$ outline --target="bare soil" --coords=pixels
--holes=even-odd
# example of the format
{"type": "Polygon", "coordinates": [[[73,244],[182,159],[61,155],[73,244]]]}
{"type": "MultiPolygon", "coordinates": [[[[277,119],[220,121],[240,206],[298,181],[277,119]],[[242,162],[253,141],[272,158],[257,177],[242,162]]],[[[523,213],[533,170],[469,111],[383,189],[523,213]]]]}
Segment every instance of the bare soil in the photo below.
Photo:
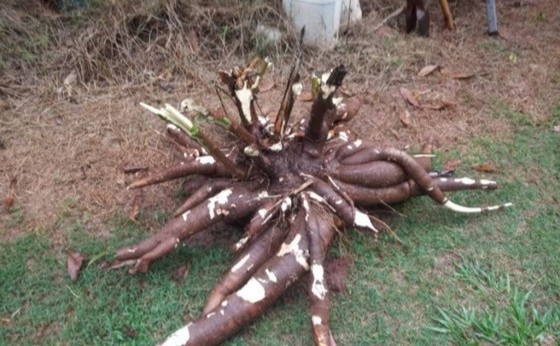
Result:
{"type": "MultiPolygon", "coordinates": [[[[188,96],[211,109],[219,105],[212,83],[217,80],[216,72],[247,60],[255,52],[234,40],[224,41],[210,50],[212,27],[183,29],[187,35],[162,35],[175,43],[173,53],[182,52],[191,58],[175,61],[154,51],[166,46],[156,39],[142,52],[133,45],[127,48],[130,57],[119,53],[112,57],[92,53],[84,42],[93,36],[95,48],[103,43],[102,30],[92,31],[95,17],[72,21],[47,9],[33,13],[13,2],[0,12],[5,20],[33,18],[40,25],[45,23],[58,38],[55,43],[40,51],[39,62],[25,64],[7,59],[0,76],[0,196],[2,200],[13,195],[14,204],[2,206],[0,213],[0,240],[7,241],[22,234],[37,231],[47,232],[56,238],[63,237],[58,230],[75,222],[84,222],[92,233],[105,237],[110,234],[110,219],[116,215],[127,215],[135,208],[141,208],[137,219],[141,224],[157,227],[154,212],[169,210],[178,203],[179,184],[168,183],[139,192],[125,189],[136,176],[123,174],[123,167],[133,165],[147,166],[152,170],[167,165],[177,153],[163,132],[163,123],[138,107],[140,101],[155,105],[165,102],[175,105],[188,96]]],[[[533,123],[549,124],[553,109],[560,101],[560,11],[556,0],[515,0],[497,2],[500,37],[487,37],[485,4],[480,1],[459,0],[450,4],[456,20],[457,30],[445,31],[441,14],[434,1],[431,7],[431,35],[428,39],[405,34],[398,20],[376,30],[372,28],[400,4],[384,2],[364,8],[363,21],[341,37],[339,45],[330,52],[307,51],[303,71],[304,79],[314,71],[328,69],[339,63],[345,64],[349,73],[342,93],[346,96],[359,96],[364,106],[349,126],[363,139],[404,148],[415,148],[432,138],[440,151],[455,148],[467,153],[469,142],[478,137],[508,137],[513,134],[516,116],[533,123]],[[405,87],[420,105],[440,106],[444,103],[452,105],[440,110],[420,108],[407,103],[401,94],[405,87]],[[431,63],[440,66],[432,73],[421,78],[417,73],[431,63]]],[[[276,86],[262,95],[259,102],[264,113],[277,111],[284,78],[289,70],[290,54],[280,54],[290,39],[276,46],[276,66],[268,78],[276,86]]],[[[302,116],[311,104],[300,100],[295,115],[302,116]]],[[[221,8],[214,20],[230,20],[226,10],[221,8]]],[[[248,30],[255,21],[254,16],[239,24],[248,30]]]]}

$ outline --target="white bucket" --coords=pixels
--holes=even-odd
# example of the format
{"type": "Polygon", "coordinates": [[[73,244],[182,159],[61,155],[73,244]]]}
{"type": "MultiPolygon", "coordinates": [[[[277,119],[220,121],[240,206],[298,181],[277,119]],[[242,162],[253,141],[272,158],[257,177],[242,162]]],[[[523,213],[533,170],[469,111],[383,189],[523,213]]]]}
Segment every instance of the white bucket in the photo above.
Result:
{"type": "Polygon", "coordinates": [[[293,22],[298,32],[305,25],[304,44],[327,49],[331,48],[337,43],[341,17],[342,0],[283,0],[284,9],[293,22]]]}

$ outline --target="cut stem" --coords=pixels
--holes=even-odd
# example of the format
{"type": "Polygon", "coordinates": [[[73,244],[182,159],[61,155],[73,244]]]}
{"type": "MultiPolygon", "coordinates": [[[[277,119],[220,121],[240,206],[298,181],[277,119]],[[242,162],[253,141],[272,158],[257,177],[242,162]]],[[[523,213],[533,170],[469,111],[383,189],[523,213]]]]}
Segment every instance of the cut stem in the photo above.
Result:
{"type": "Polygon", "coordinates": [[[246,172],[229,159],[220,149],[217,144],[208,137],[197,127],[194,124],[189,118],[185,116],[172,106],[166,103],[165,108],[158,109],[144,103],[140,103],[141,106],[153,113],[157,115],[164,120],[178,127],[191,137],[200,139],[202,143],[208,150],[211,156],[215,158],[217,162],[221,163],[228,172],[235,178],[241,178],[245,176],[246,172]]]}
{"type": "Polygon", "coordinates": [[[281,139],[284,134],[285,127],[289,120],[295,101],[293,87],[299,78],[299,70],[301,66],[303,54],[303,47],[302,42],[305,31],[305,27],[303,27],[300,34],[300,43],[294,64],[292,67],[288,81],[284,92],[279,111],[278,111],[274,126],[274,136],[277,140],[281,139]]]}

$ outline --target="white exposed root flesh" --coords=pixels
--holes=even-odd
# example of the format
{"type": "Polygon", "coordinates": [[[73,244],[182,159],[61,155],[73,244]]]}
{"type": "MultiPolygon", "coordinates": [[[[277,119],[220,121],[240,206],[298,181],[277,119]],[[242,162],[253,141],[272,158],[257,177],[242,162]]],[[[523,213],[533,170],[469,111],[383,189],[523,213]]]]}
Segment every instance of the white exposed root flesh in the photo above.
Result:
{"type": "Polygon", "coordinates": [[[250,303],[256,303],[260,301],[265,298],[266,292],[264,287],[256,278],[251,278],[237,293],[238,296],[244,300],[250,303]]]}
{"type": "Polygon", "coordinates": [[[213,219],[216,215],[223,214],[224,209],[223,211],[222,209],[217,210],[216,206],[222,205],[227,203],[229,197],[232,193],[232,189],[227,189],[222,191],[216,195],[208,199],[208,207],[210,218],[211,219],[213,219]]]}
{"type": "Polygon", "coordinates": [[[257,212],[260,218],[264,219],[266,217],[268,210],[269,209],[263,208],[262,208],[257,211],[257,212]]]}
{"type": "Polygon", "coordinates": [[[272,282],[276,283],[277,282],[277,278],[275,274],[271,271],[269,269],[265,269],[265,273],[267,274],[268,279],[272,282]]]}
{"type": "Polygon", "coordinates": [[[354,223],[354,225],[358,227],[367,228],[377,233],[378,231],[373,225],[368,215],[358,210],[355,210],[354,223]]]}
{"type": "Polygon", "coordinates": [[[281,141],[276,143],[272,144],[269,149],[272,151],[276,152],[280,152],[283,148],[283,145],[281,141]]]}
{"type": "Polygon", "coordinates": [[[244,151],[244,154],[251,157],[256,157],[260,155],[260,151],[252,146],[246,146],[243,151],[244,151]]]}
{"type": "Polygon", "coordinates": [[[249,260],[250,256],[250,254],[247,254],[240,260],[231,268],[231,272],[234,273],[243,267],[248,260],[249,260]]]}
{"type": "Polygon", "coordinates": [[[342,103],[343,99],[342,97],[333,97],[332,102],[337,108],[344,107],[344,104],[342,103]]]}
{"type": "Polygon", "coordinates": [[[316,326],[322,324],[322,318],[319,316],[314,315],[313,317],[312,315],[312,324],[316,326]]]}
{"type": "Polygon", "coordinates": [[[359,148],[362,144],[362,141],[360,140],[356,140],[351,143],[347,145],[347,147],[350,151],[351,150],[355,148],[359,148]]]}
{"type": "Polygon", "coordinates": [[[308,222],[309,220],[310,209],[308,200],[306,199],[308,198],[302,198],[302,205],[305,211],[305,221],[308,222]]]}
{"type": "Polygon", "coordinates": [[[465,177],[466,178],[461,178],[455,179],[456,181],[465,185],[472,185],[476,183],[476,181],[475,180],[471,178],[465,177]]]}
{"type": "Polygon", "coordinates": [[[288,254],[293,254],[296,260],[305,270],[309,270],[309,265],[307,259],[307,255],[305,251],[300,247],[301,235],[297,234],[294,238],[291,243],[287,244],[288,243],[283,243],[277,254],[278,257],[282,257],[288,254]]]}
{"type": "Polygon", "coordinates": [[[191,324],[190,323],[176,331],[167,338],[164,343],[159,346],[179,346],[186,345],[190,339],[190,335],[189,328],[191,324]]]}
{"type": "Polygon", "coordinates": [[[460,205],[455,203],[450,200],[448,200],[442,205],[445,207],[453,211],[461,213],[479,213],[487,211],[492,211],[502,209],[508,207],[510,207],[514,204],[510,203],[506,203],[502,205],[497,205],[485,207],[468,207],[460,205]]]}
{"type": "Polygon", "coordinates": [[[350,141],[349,140],[349,136],[347,131],[340,131],[338,134],[338,138],[343,141],[346,142],[350,141]]]}
{"type": "Polygon", "coordinates": [[[212,164],[216,163],[216,161],[213,156],[207,155],[205,156],[200,156],[196,158],[195,157],[195,161],[201,164],[212,164]]]}
{"type": "Polygon", "coordinates": [[[324,270],[322,265],[316,264],[312,264],[311,268],[313,280],[312,287],[312,292],[315,296],[321,300],[323,300],[327,294],[327,290],[324,283],[324,270]]]}
{"type": "Polygon", "coordinates": [[[292,201],[290,197],[288,196],[283,199],[281,203],[281,209],[283,213],[285,213],[290,209],[292,205],[292,201]]]}
{"type": "Polygon", "coordinates": [[[235,244],[234,249],[236,251],[238,251],[245,246],[249,239],[249,237],[245,237],[241,239],[235,244]]]}

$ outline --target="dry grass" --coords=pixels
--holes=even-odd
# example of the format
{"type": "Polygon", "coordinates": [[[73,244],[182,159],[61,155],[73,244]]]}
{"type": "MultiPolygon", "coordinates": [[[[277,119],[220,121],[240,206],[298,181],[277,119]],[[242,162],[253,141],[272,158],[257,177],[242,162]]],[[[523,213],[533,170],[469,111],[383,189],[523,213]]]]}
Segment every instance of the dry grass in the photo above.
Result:
{"type": "MultiPolygon", "coordinates": [[[[9,212],[3,209],[0,213],[1,240],[34,229],[56,229],[64,222],[105,222],[115,211],[130,210],[134,194],[124,189],[131,177],[123,176],[122,167],[128,164],[144,164],[154,168],[170,161],[173,151],[166,148],[169,143],[159,134],[161,123],[138,109],[138,101],[177,103],[187,95],[213,107],[218,104],[211,87],[217,67],[228,68],[257,52],[272,54],[278,64],[271,77],[278,85],[286,73],[294,35],[273,1],[153,1],[138,4],[132,1],[114,1],[73,16],[55,14],[41,10],[31,13],[14,2],[0,10],[2,34],[0,38],[17,45],[36,38],[37,27],[18,23],[31,23],[48,28],[47,44],[30,51],[41,58],[25,62],[2,51],[5,62],[0,80],[0,197],[7,193],[11,177],[17,177],[16,202],[9,212]],[[264,45],[255,32],[256,23],[268,23],[288,33],[284,40],[274,45],[264,45]],[[73,70],[77,74],[76,83],[63,81],[73,70]]],[[[559,60],[550,58],[560,56],[560,15],[553,0],[522,2],[519,8],[511,1],[500,1],[498,9],[502,39],[489,38],[485,35],[486,21],[484,3],[463,1],[452,4],[458,28],[455,32],[444,32],[442,16],[433,3],[431,38],[425,39],[406,35],[396,27],[384,27],[375,33],[370,29],[397,6],[388,2],[365,8],[363,21],[343,37],[335,50],[327,53],[307,51],[302,75],[343,62],[350,72],[344,92],[363,98],[364,107],[351,126],[361,137],[378,142],[388,142],[398,146],[417,146],[432,136],[443,150],[466,145],[471,139],[480,136],[508,136],[513,132],[511,113],[515,112],[528,121],[545,123],[549,118],[551,107],[558,103],[560,77],[559,60]],[[403,86],[414,92],[422,103],[451,100],[457,103],[456,107],[442,111],[420,110],[405,104],[398,90],[403,86]],[[438,64],[450,71],[475,74],[473,78],[458,81],[437,72],[426,77],[417,77],[418,71],[427,64],[438,64]],[[406,108],[411,114],[411,125],[405,128],[398,118],[406,108]]],[[[168,197],[177,189],[172,183],[160,188],[147,188],[143,195],[142,207],[147,209],[174,202],[168,197]]],[[[264,109],[275,110],[281,87],[262,95],[260,102],[264,109]]],[[[295,112],[302,114],[309,105],[301,102],[295,112]]],[[[141,220],[150,219],[151,215],[141,214],[141,220]]],[[[93,231],[100,233],[102,228],[95,226],[93,231]]]]}
{"type": "MultiPolygon", "coordinates": [[[[71,66],[75,66],[82,81],[99,81],[138,84],[158,78],[167,78],[171,75],[200,82],[208,80],[208,71],[203,68],[210,63],[215,64],[246,56],[257,48],[266,50],[258,33],[254,30],[257,23],[277,27],[286,32],[291,32],[278,4],[264,1],[249,2],[235,1],[217,1],[155,0],[139,2],[129,1],[112,2],[102,9],[104,15],[99,19],[100,23],[93,23],[77,33],[68,52],[68,60],[71,66]]],[[[267,47],[283,50],[289,46],[291,36],[287,35],[287,39],[277,43],[278,47],[267,47]]]]}

